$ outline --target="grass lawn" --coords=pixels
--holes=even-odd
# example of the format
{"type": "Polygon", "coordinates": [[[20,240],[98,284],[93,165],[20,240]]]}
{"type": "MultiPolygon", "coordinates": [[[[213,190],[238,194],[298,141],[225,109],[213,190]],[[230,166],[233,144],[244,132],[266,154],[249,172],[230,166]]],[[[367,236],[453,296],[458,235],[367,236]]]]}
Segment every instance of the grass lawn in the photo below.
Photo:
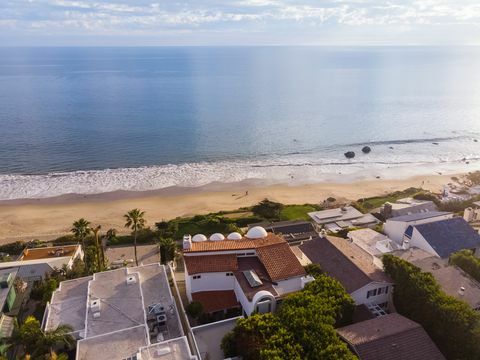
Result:
{"type": "Polygon", "coordinates": [[[310,217],[308,216],[308,212],[318,211],[318,208],[313,205],[305,205],[286,205],[281,212],[280,216],[281,220],[310,220],[310,217]]]}
{"type": "Polygon", "coordinates": [[[410,188],[403,191],[399,191],[383,196],[374,197],[363,199],[358,200],[357,203],[364,209],[368,211],[381,207],[385,202],[394,202],[402,198],[409,197],[413,196],[421,191],[421,189],[414,188],[410,188]]]}

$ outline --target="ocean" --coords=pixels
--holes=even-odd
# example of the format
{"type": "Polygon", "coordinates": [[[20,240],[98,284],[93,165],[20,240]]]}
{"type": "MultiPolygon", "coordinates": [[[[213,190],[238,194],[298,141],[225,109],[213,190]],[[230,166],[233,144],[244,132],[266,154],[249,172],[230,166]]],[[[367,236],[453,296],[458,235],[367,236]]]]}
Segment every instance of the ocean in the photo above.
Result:
{"type": "Polygon", "coordinates": [[[336,182],[462,171],[480,170],[480,92],[480,47],[170,47],[40,48],[0,48],[0,200],[48,197],[72,193],[87,194],[123,190],[149,190],[177,186],[195,187],[217,182],[224,183],[252,180],[268,183],[308,183],[324,181],[336,182]],[[356,151],[355,159],[345,159],[344,151],[356,151]],[[363,145],[369,145],[373,151],[367,155],[361,152],[363,145]]]}

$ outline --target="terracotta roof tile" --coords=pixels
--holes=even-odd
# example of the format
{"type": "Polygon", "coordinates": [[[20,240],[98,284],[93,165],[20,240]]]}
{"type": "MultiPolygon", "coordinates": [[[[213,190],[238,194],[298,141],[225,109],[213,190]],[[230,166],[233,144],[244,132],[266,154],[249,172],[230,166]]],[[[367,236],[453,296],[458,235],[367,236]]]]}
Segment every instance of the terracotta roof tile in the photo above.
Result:
{"type": "Polygon", "coordinates": [[[201,303],[203,307],[203,312],[208,313],[238,307],[240,306],[236,298],[235,292],[232,289],[227,291],[207,291],[192,293],[192,297],[193,301],[196,301],[201,303]]]}
{"type": "Polygon", "coordinates": [[[283,243],[285,242],[280,236],[273,234],[268,234],[266,238],[260,239],[249,239],[245,237],[240,240],[229,240],[215,241],[193,242],[191,248],[183,251],[187,253],[192,252],[204,252],[219,251],[256,249],[261,247],[270,245],[283,243]]]}
{"type": "Polygon", "coordinates": [[[273,281],[283,280],[292,277],[305,275],[305,271],[290,247],[286,242],[281,244],[276,244],[257,248],[257,254],[260,260],[265,267],[268,274],[273,281]]]}
{"type": "Polygon", "coordinates": [[[208,255],[186,256],[184,258],[185,263],[187,270],[190,275],[201,273],[216,272],[223,272],[234,271],[238,269],[237,258],[235,254],[224,254],[220,255],[208,255]]]}

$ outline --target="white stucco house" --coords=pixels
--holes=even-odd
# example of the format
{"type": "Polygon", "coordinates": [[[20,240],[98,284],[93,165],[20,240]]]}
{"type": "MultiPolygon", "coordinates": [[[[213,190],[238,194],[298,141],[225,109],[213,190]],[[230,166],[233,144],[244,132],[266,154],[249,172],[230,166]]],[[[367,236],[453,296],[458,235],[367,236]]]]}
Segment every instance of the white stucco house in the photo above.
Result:
{"type": "Polygon", "coordinates": [[[357,305],[365,305],[371,309],[377,307],[388,310],[393,288],[393,282],[385,273],[374,264],[372,256],[356,245],[347,239],[336,237],[329,236],[322,238],[320,237],[304,243],[298,247],[309,260],[313,263],[320,265],[321,269],[330,276],[338,280],[352,297],[357,305]]]}
{"type": "Polygon", "coordinates": [[[287,294],[300,290],[314,278],[306,275],[305,271],[285,240],[281,236],[267,232],[264,228],[258,226],[250,229],[244,237],[238,233],[231,233],[226,237],[221,234],[213,234],[208,238],[200,233],[194,236],[186,235],[183,241],[183,250],[185,269],[186,292],[189,300],[201,302],[205,313],[212,313],[240,307],[247,316],[255,311],[261,313],[274,311],[278,302],[287,294]]]}
{"type": "Polygon", "coordinates": [[[480,247],[480,236],[461,216],[449,219],[428,223],[416,225],[411,225],[406,229],[402,240],[405,248],[405,244],[421,249],[437,257],[444,259],[449,258],[451,254],[464,249],[472,250],[478,256],[480,252],[478,250],[480,247]]]}
{"type": "Polygon", "coordinates": [[[84,255],[81,245],[67,245],[65,246],[60,246],[33,248],[26,248],[18,258],[17,260],[0,263],[0,269],[4,269],[14,267],[19,268],[18,275],[25,280],[41,280],[55,269],[60,269],[65,265],[69,270],[73,265],[76,258],[83,259],[84,255]]]}
{"type": "Polygon", "coordinates": [[[418,213],[413,214],[390,218],[385,222],[384,229],[385,234],[391,239],[400,244],[402,243],[404,234],[407,228],[411,226],[433,222],[448,219],[453,217],[453,214],[449,212],[440,212],[435,211],[431,212],[418,213]]]}

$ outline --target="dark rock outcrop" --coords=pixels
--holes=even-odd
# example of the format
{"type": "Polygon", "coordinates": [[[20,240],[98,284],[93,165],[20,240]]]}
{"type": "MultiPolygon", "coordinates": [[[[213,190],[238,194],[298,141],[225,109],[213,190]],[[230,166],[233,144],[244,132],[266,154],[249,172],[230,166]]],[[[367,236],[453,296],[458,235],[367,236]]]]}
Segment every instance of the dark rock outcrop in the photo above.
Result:
{"type": "Polygon", "coordinates": [[[345,157],[349,159],[351,159],[355,157],[355,152],[351,151],[347,151],[349,152],[344,153],[345,157]]]}
{"type": "Polygon", "coordinates": [[[362,152],[366,154],[367,154],[371,152],[371,148],[369,146],[365,146],[362,148],[362,152]]]}

